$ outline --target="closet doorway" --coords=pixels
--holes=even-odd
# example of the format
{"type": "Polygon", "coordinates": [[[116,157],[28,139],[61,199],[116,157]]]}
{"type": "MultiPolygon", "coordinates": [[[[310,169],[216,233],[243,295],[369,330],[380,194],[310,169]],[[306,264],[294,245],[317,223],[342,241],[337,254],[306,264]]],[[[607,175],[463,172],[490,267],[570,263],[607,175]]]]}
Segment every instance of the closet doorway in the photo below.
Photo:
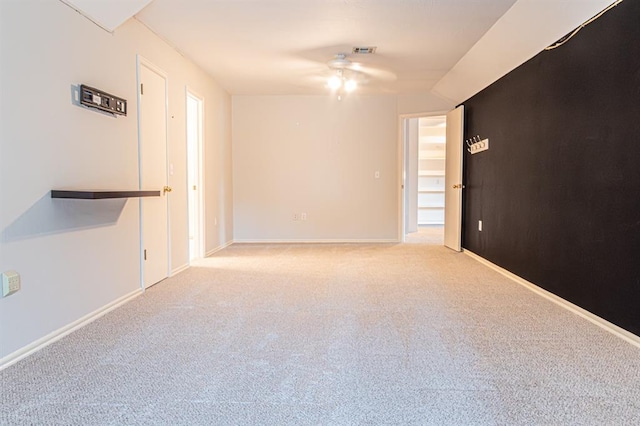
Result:
{"type": "Polygon", "coordinates": [[[403,172],[404,181],[403,188],[403,241],[410,235],[414,240],[417,234],[428,233],[430,241],[443,235],[445,216],[445,172],[446,150],[446,114],[403,118],[404,163],[403,172]]]}

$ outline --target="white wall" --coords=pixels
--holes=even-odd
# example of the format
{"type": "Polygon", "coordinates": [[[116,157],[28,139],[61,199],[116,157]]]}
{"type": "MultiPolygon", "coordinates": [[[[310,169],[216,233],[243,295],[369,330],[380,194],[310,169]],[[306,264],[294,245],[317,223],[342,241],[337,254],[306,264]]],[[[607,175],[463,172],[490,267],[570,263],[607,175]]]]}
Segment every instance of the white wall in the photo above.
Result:
{"type": "Polygon", "coordinates": [[[392,96],[350,96],[338,101],[334,96],[233,96],[234,241],[305,240],[396,240],[398,236],[398,123],[396,98],[392,96]],[[306,221],[293,221],[293,214],[304,212],[309,216],[306,221]],[[374,177],[376,170],[381,174],[378,180],[374,177]]]}
{"type": "Polygon", "coordinates": [[[39,339],[140,288],[139,223],[139,202],[135,199],[124,201],[94,201],[50,200],[51,188],[90,189],[136,189],[138,185],[138,160],[136,86],[136,54],[141,54],[169,75],[169,160],[175,167],[169,183],[175,189],[171,195],[171,265],[174,270],[188,263],[186,171],[185,89],[186,84],[205,97],[206,229],[206,247],[208,251],[233,239],[231,174],[230,97],[213,80],[135,20],[130,20],[110,35],[59,1],[5,0],[0,2],[0,78],[0,271],[16,269],[22,275],[22,291],[0,301],[0,365],[39,339]],[[73,86],[81,83],[91,85],[127,99],[129,110],[128,117],[113,118],[72,104],[73,86]]]}
{"type": "Polygon", "coordinates": [[[415,114],[426,115],[424,114],[446,112],[452,110],[457,105],[452,101],[448,100],[432,93],[422,93],[418,94],[401,94],[397,96],[398,114],[415,116],[415,114]]]}
{"type": "MultiPolygon", "coordinates": [[[[231,98],[219,88],[207,93],[197,91],[205,96],[204,151],[204,157],[205,225],[205,253],[208,254],[233,241],[233,197],[232,174],[231,113],[231,98]]],[[[185,197],[185,202],[189,201],[185,197]]]]}

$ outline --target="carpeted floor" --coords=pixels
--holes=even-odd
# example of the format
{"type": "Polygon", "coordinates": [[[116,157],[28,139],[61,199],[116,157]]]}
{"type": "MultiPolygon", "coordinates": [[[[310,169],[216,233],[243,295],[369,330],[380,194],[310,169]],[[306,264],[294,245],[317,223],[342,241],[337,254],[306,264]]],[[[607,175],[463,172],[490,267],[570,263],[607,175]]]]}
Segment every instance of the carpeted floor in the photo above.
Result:
{"type": "Polygon", "coordinates": [[[413,424],[418,425],[634,425],[640,424],[640,350],[516,284],[465,255],[443,248],[440,228],[426,228],[403,244],[253,244],[233,245],[184,272],[157,285],[138,298],[58,342],[0,372],[0,424],[7,425],[224,425],[228,424],[295,425],[413,424]]]}

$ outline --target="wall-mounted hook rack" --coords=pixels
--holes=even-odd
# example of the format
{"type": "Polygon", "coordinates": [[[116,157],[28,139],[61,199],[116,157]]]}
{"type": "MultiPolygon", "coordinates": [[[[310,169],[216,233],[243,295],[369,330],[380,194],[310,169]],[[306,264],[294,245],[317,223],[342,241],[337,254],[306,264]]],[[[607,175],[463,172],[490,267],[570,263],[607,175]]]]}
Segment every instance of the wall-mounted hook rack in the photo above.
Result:
{"type": "Polygon", "coordinates": [[[477,135],[469,139],[465,140],[467,147],[467,151],[473,154],[484,151],[489,149],[489,138],[481,139],[479,135],[477,135]]]}

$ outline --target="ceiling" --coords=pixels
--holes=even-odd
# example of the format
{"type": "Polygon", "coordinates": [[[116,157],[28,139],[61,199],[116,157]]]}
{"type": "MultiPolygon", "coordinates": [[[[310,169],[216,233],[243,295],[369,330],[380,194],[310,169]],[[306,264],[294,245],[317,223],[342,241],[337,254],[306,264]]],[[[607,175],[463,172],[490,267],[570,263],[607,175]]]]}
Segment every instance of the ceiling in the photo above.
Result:
{"type": "Polygon", "coordinates": [[[82,14],[97,25],[110,32],[112,32],[125,21],[129,19],[153,0],[135,0],[119,1],[115,4],[113,0],[61,0],[61,1],[82,14]]]}
{"type": "MultiPolygon", "coordinates": [[[[358,93],[414,95],[429,94],[455,102],[461,102],[527,60],[610,4],[611,0],[285,0],[130,0],[121,22],[135,13],[134,17],[207,72],[232,95],[311,95],[328,93],[327,78],[336,73],[326,63],[343,52],[362,68],[353,75],[359,82],[358,93]],[[376,46],[376,53],[368,55],[350,54],[355,46],[376,46]],[[136,3],[132,13],[131,1],[136,3]]],[[[113,15],[128,2],[119,0],[61,0],[73,4],[79,9],[93,7],[97,3],[109,5],[109,14],[113,15]]],[[[86,15],[98,24],[102,15],[91,9],[86,15]]],[[[110,23],[109,30],[118,24],[110,23]]]]}
{"type": "Polygon", "coordinates": [[[155,0],[135,16],[142,22],[209,73],[232,94],[325,94],[327,78],[332,72],[326,63],[339,53],[351,53],[353,46],[377,46],[377,52],[372,55],[352,55],[351,59],[364,65],[371,72],[359,76],[363,81],[358,92],[393,93],[428,92],[513,4],[514,0],[210,0],[155,0]]]}

